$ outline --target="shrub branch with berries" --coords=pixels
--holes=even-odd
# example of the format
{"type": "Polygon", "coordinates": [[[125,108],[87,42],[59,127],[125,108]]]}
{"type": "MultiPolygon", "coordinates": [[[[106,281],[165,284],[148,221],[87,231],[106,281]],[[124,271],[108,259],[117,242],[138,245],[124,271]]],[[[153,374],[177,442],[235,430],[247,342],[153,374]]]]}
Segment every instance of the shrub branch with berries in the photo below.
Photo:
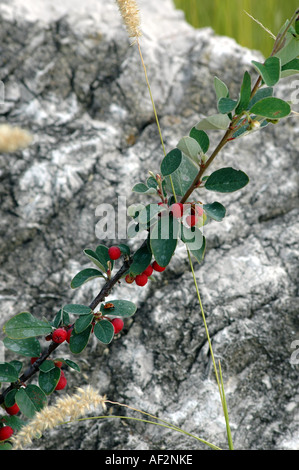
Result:
{"type": "MultiPolygon", "coordinates": [[[[67,304],[59,309],[52,320],[38,319],[28,312],[22,312],[8,320],[4,327],[4,346],[24,358],[0,363],[0,382],[6,384],[0,395],[0,400],[4,413],[0,418],[0,448],[8,448],[11,436],[20,429],[25,421],[30,419],[47,404],[49,394],[65,389],[67,382],[67,374],[64,369],[69,367],[80,372],[77,362],[62,358],[50,359],[56,348],[67,345],[71,353],[78,355],[84,350],[92,336],[107,346],[124,327],[124,319],[133,316],[137,306],[129,300],[105,300],[119,282],[145,287],[153,276],[160,276],[170,263],[175,253],[179,240],[185,245],[189,259],[201,263],[204,257],[206,245],[203,229],[209,222],[222,222],[227,210],[217,199],[212,203],[203,203],[205,192],[220,194],[234,192],[245,187],[249,181],[247,174],[238,169],[226,167],[207,173],[219,152],[230,142],[274,124],[292,113],[290,103],[274,96],[274,87],[282,78],[299,72],[299,24],[297,11],[292,18],[284,24],[276,39],[271,56],[264,63],[252,62],[256,80],[253,85],[250,73],[245,71],[238,97],[231,97],[227,85],[215,76],[214,84],[218,113],[204,118],[191,129],[188,135],[179,140],[177,146],[166,153],[162,140],[164,155],[161,162],[159,175],[150,172],[145,182],[139,182],[131,189],[136,193],[151,199],[146,205],[137,205],[129,211],[132,218],[128,233],[130,239],[144,232],[146,236],[140,247],[132,254],[129,245],[121,244],[109,247],[102,244],[83,251],[93,266],[77,273],[71,281],[71,288],[75,290],[87,282],[103,282],[100,291],[89,305],[67,304]],[[214,130],[223,130],[224,134],[215,149],[209,154],[210,141],[208,133],[214,130]],[[39,337],[45,338],[49,343],[48,347],[42,352],[39,337]],[[37,381],[31,383],[33,376],[37,381]]],[[[126,23],[131,35],[135,39],[142,59],[139,41],[140,29],[134,29],[134,23],[126,23]]],[[[219,390],[225,411],[224,391],[219,390]]],[[[229,447],[233,448],[229,435],[229,447]]]]}

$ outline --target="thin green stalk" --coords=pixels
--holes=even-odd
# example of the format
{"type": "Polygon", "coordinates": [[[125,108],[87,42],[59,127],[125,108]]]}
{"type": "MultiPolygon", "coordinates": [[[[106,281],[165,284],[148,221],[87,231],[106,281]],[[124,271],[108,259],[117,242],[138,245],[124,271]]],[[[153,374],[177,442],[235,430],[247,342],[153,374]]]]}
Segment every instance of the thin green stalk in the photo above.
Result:
{"type": "Polygon", "coordinates": [[[226,424],[228,441],[230,450],[233,450],[233,445],[230,427],[229,424],[228,408],[227,406],[224,388],[221,366],[220,361],[219,362],[219,372],[221,383],[222,394],[223,400],[223,409],[224,411],[226,424]]]}
{"type": "MultiPolygon", "coordinates": [[[[164,154],[166,157],[166,152],[163,138],[156,109],[148,77],[146,67],[143,58],[139,41],[136,38],[136,41],[141,61],[144,70],[145,78],[147,85],[152,105],[159,134],[164,154]]],[[[177,199],[171,175],[169,177],[171,186],[175,201],[177,201],[177,199]]]]}
{"type": "Polygon", "coordinates": [[[124,419],[137,421],[155,425],[162,427],[167,428],[171,430],[179,432],[197,440],[202,443],[208,446],[214,450],[222,450],[222,449],[215,445],[190,433],[179,428],[173,426],[155,422],[153,421],[147,420],[140,418],[132,417],[117,415],[104,415],[100,416],[88,417],[80,418],[75,420],[62,423],[60,424],[68,424],[75,421],[80,421],[98,419],[108,419],[112,418],[117,419],[124,419]]]}
{"type": "Polygon", "coordinates": [[[212,346],[208,329],[207,325],[204,311],[198,286],[191,257],[189,249],[187,248],[188,257],[191,270],[195,286],[200,307],[204,325],[211,355],[215,373],[216,379],[218,385],[219,393],[224,413],[226,424],[229,449],[233,451],[233,446],[230,429],[228,418],[227,408],[225,399],[223,391],[224,390],[223,381],[221,386],[221,381],[219,377],[215,360],[212,346]]]}

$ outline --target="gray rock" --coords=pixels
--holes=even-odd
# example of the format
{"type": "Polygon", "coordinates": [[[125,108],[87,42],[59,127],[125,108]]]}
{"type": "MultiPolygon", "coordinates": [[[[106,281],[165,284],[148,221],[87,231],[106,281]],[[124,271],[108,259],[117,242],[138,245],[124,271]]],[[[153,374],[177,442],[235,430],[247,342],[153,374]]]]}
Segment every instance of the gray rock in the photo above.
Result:
{"type": "MultiPolygon", "coordinates": [[[[130,190],[136,182],[145,180],[149,169],[157,173],[163,155],[137,48],[130,45],[115,4],[97,0],[53,2],[48,0],[6,1],[0,2],[1,79],[5,85],[6,101],[0,108],[1,121],[22,126],[34,134],[34,144],[22,152],[0,155],[1,201],[0,293],[1,299],[1,326],[14,314],[26,310],[37,316],[51,319],[57,310],[65,303],[90,303],[101,286],[96,280],[75,291],[70,289],[70,280],[81,268],[90,266],[81,250],[126,239],[116,235],[112,240],[98,240],[96,207],[105,203],[117,208],[120,196],[125,196],[127,205],[145,201],[130,190]]],[[[298,215],[298,147],[299,135],[296,117],[290,117],[283,122],[227,146],[212,168],[231,165],[249,174],[250,184],[238,192],[217,197],[227,208],[226,220],[206,226],[207,252],[203,263],[194,265],[216,360],[221,360],[234,445],[238,449],[298,449],[298,361],[293,361],[298,333],[299,230],[298,215]]],[[[68,372],[68,392],[72,393],[78,385],[90,383],[111,400],[124,403],[160,417],[223,448],[227,448],[225,425],[202,318],[187,258],[181,246],[167,269],[143,289],[121,283],[110,297],[132,299],[138,304],[138,311],[115,341],[106,348],[92,341],[81,356],[74,358],[65,345],[59,353],[80,363],[82,374],[68,372]]],[[[262,60],[260,53],[242,48],[231,39],[218,36],[209,28],[194,31],[168,0],[140,1],[143,36],[141,44],[166,146],[169,150],[203,117],[217,111],[212,81],[216,75],[228,84],[232,94],[237,93],[244,73],[252,59],[262,60]]],[[[107,419],[88,421],[50,431],[32,445],[32,449],[126,449],[208,449],[196,440],[163,428],[136,422],[107,419]]],[[[278,94],[290,100],[292,80],[285,80],[278,88],[278,94]]],[[[113,405],[112,414],[127,414],[126,409],[113,405]]],[[[220,136],[218,132],[211,135],[212,146],[220,136]]]]}

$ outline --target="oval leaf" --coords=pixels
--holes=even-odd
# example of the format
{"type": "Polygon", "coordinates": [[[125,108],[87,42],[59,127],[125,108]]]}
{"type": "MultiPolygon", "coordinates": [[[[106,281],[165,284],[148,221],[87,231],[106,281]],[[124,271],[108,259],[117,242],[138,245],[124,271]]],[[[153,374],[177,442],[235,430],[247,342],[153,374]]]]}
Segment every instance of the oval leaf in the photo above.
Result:
{"type": "Polygon", "coordinates": [[[224,193],[233,192],[238,190],[242,188],[248,184],[249,180],[248,176],[244,172],[230,168],[224,168],[217,170],[210,175],[205,184],[205,188],[209,190],[224,193]]]}
{"type": "Polygon", "coordinates": [[[270,87],[275,85],[280,79],[281,71],[281,63],[279,58],[277,57],[269,57],[263,64],[256,61],[252,61],[253,65],[260,74],[262,78],[266,85],[270,87]]]}
{"type": "Polygon", "coordinates": [[[9,338],[14,339],[23,339],[36,336],[43,335],[49,335],[52,331],[52,327],[49,323],[42,320],[37,319],[32,315],[28,312],[22,312],[17,315],[13,317],[4,325],[3,329],[9,338]]]}
{"type": "Polygon", "coordinates": [[[152,257],[152,253],[147,244],[144,244],[146,245],[140,247],[135,253],[133,257],[133,262],[131,266],[130,267],[130,273],[134,275],[136,275],[140,274],[148,267],[151,262],[152,257]]]}
{"type": "Polygon", "coordinates": [[[40,371],[38,380],[39,386],[43,392],[47,395],[49,395],[54,391],[57,384],[60,378],[61,372],[60,368],[56,367],[55,367],[50,370],[50,371],[46,372],[40,371]]]}
{"type": "Polygon", "coordinates": [[[35,338],[28,338],[20,340],[13,340],[7,337],[3,339],[3,342],[5,347],[18,354],[28,357],[37,357],[41,354],[41,349],[39,341],[35,338]]]}
{"type": "Polygon", "coordinates": [[[238,102],[229,98],[221,98],[218,102],[218,109],[220,113],[225,114],[232,112],[235,108],[238,102]]]}
{"type": "Polygon", "coordinates": [[[239,100],[238,104],[235,111],[236,114],[240,114],[247,108],[250,101],[251,93],[251,79],[250,75],[247,71],[244,73],[239,100]]]}
{"type": "Polygon", "coordinates": [[[89,281],[98,277],[104,277],[102,273],[98,270],[91,268],[87,268],[77,273],[74,277],[71,282],[71,288],[75,289],[75,288],[79,287],[85,283],[89,281]]]}
{"type": "Polygon", "coordinates": [[[269,119],[280,119],[287,116],[291,113],[291,108],[289,104],[283,100],[278,98],[273,97],[269,97],[263,99],[259,101],[251,108],[250,112],[259,116],[265,117],[269,119]]]}
{"type": "Polygon", "coordinates": [[[115,307],[110,309],[105,309],[103,303],[100,310],[104,313],[110,316],[117,317],[130,317],[134,315],[137,309],[136,305],[132,302],[127,300],[109,300],[108,304],[112,303],[115,307]]]}
{"type": "Polygon", "coordinates": [[[74,354],[78,354],[82,352],[85,348],[88,343],[88,342],[92,327],[92,325],[88,326],[83,332],[77,334],[73,329],[70,339],[69,346],[70,344],[70,349],[74,354]]]}
{"type": "Polygon", "coordinates": [[[0,382],[15,382],[17,379],[18,381],[18,372],[11,364],[7,363],[2,363],[4,364],[0,364],[0,382]]]}
{"type": "Polygon", "coordinates": [[[201,151],[201,147],[200,146],[196,140],[189,136],[186,136],[181,139],[180,140],[177,146],[182,152],[193,160],[197,163],[199,162],[199,158],[198,157],[201,151]]]}
{"type": "Polygon", "coordinates": [[[35,415],[36,411],[40,411],[47,403],[47,398],[44,392],[37,386],[32,384],[28,384],[25,388],[20,388],[17,392],[15,396],[16,403],[19,407],[21,412],[27,417],[31,419],[35,415]]]}
{"type": "Polygon", "coordinates": [[[146,184],[142,183],[136,183],[132,189],[133,192],[136,192],[142,194],[154,194],[156,193],[156,189],[152,187],[149,188],[146,184]]]}
{"type": "Polygon", "coordinates": [[[182,159],[182,151],[177,148],[172,150],[163,158],[161,165],[161,172],[163,176],[168,176],[178,169],[181,163],[182,159]]]}
{"type": "Polygon", "coordinates": [[[92,314],[80,316],[75,322],[74,325],[75,331],[76,333],[80,333],[84,331],[91,323],[93,319],[93,313],[90,313],[92,314]]]}
{"type": "Polygon", "coordinates": [[[87,315],[91,313],[92,311],[90,308],[90,307],[79,304],[68,304],[63,307],[63,310],[69,314],[80,315],[87,315]]]}
{"type": "Polygon", "coordinates": [[[194,127],[193,127],[190,132],[189,134],[190,136],[191,137],[197,141],[200,146],[203,153],[205,153],[208,151],[210,143],[209,137],[208,137],[207,133],[202,130],[199,130],[194,127]]]}
{"type": "Polygon", "coordinates": [[[214,86],[217,98],[217,100],[221,99],[223,97],[227,97],[229,96],[229,92],[228,88],[225,83],[215,76],[214,79],[214,86]]]}
{"type": "Polygon", "coordinates": [[[216,114],[203,119],[203,120],[198,123],[195,127],[199,130],[226,130],[230,124],[230,120],[228,116],[223,114],[216,114]]]}
{"type": "Polygon", "coordinates": [[[102,320],[98,322],[97,322],[94,328],[94,333],[98,340],[105,344],[109,344],[112,340],[114,336],[114,328],[112,324],[109,320],[102,320]]]}
{"type": "Polygon", "coordinates": [[[225,207],[220,203],[218,202],[212,202],[214,203],[202,205],[206,214],[207,215],[213,219],[217,221],[220,221],[225,217],[226,211],[225,207]]]}
{"type": "Polygon", "coordinates": [[[150,243],[153,255],[158,264],[163,267],[166,267],[169,263],[173,255],[176,248],[178,235],[179,235],[180,224],[179,224],[178,220],[169,215],[161,218],[157,223],[151,230],[150,235],[150,243]]]}

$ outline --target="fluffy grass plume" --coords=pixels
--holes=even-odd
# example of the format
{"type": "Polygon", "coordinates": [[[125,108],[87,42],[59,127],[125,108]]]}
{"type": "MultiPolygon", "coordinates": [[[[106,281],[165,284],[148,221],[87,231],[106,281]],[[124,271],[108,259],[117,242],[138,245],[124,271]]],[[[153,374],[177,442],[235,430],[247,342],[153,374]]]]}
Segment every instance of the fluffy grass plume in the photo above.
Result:
{"type": "Polygon", "coordinates": [[[126,27],[129,37],[137,39],[142,35],[140,28],[140,15],[136,0],[116,0],[119,9],[124,23],[126,27]]]}

